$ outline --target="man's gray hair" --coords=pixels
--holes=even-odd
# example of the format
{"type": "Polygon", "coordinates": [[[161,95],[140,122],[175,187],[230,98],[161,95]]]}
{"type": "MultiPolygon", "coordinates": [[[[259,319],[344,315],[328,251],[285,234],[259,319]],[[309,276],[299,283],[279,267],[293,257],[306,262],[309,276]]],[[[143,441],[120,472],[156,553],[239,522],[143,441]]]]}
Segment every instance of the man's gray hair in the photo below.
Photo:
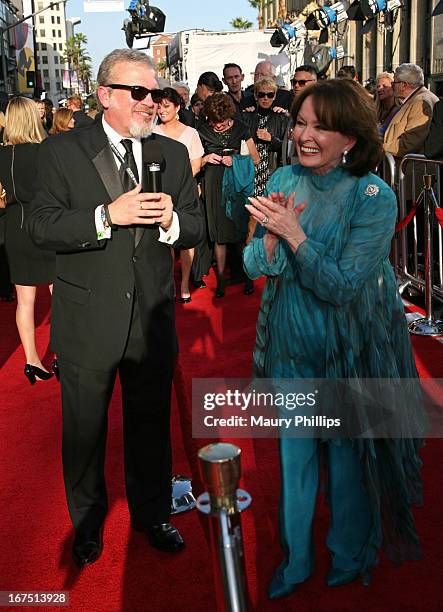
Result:
{"type": "Polygon", "coordinates": [[[268,68],[271,73],[272,77],[276,75],[276,69],[274,65],[271,60],[263,60],[259,62],[258,62],[255,68],[255,72],[260,67],[264,67],[268,68]]]}
{"type": "Polygon", "coordinates": [[[97,85],[106,86],[110,82],[112,70],[116,64],[124,62],[137,63],[146,66],[146,68],[155,72],[155,68],[151,58],[147,55],[139,50],[127,49],[115,49],[106,56],[102,61],[99,68],[97,78],[97,85]]]}
{"type": "Polygon", "coordinates": [[[415,64],[409,63],[404,63],[399,65],[395,71],[395,76],[396,74],[398,80],[405,82],[412,86],[418,87],[424,85],[424,76],[423,71],[421,67],[415,64]]]}
{"type": "Polygon", "coordinates": [[[185,89],[189,92],[190,92],[190,88],[189,87],[185,82],[181,81],[177,81],[172,84],[172,87],[177,90],[177,88],[181,88],[185,89]]]}

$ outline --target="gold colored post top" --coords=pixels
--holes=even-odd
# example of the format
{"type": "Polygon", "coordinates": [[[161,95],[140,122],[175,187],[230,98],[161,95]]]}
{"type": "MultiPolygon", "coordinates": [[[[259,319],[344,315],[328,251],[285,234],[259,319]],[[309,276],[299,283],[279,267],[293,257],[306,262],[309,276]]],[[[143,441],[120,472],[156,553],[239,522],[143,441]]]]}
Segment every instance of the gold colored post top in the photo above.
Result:
{"type": "Polygon", "coordinates": [[[423,177],[423,181],[425,189],[431,189],[432,185],[432,175],[426,174],[423,177]]]}
{"type": "Polygon", "coordinates": [[[233,444],[225,443],[214,443],[203,447],[198,453],[202,477],[207,487],[211,498],[234,497],[240,480],[240,461],[241,449],[233,444]]]}

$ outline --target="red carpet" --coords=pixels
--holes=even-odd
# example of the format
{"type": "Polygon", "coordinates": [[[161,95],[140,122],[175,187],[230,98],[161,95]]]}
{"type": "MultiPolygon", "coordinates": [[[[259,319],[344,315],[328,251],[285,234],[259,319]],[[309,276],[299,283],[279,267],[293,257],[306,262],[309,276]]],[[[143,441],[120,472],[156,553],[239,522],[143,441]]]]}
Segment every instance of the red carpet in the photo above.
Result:
{"type": "MultiPolygon", "coordinates": [[[[140,611],[165,612],[171,610],[205,612],[215,608],[211,558],[206,536],[206,519],[195,510],[174,519],[189,546],[176,557],[151,550],[142,535],[131,531],[124,495],[119,391],[117,387],[110,411],[107,473],[110,509],[105,528],[105,549],[99,562],[79,573],[71,561],[72,534],[65,505],[60,460],[60,405],[58,385],[55,380],[30,387],[22,373],[24,359],[14,324],[14,304],[0,303],[0,387],[1,391],[0,434],[3,449],[0,470],[1,509],[0,562],[0,591],[69,591],[71,611],[140,611]]],[[[441,571],[443,561],[442,484],[443,445],[441,440],[430,440],[423,452],[424,466],[425,506],[415,512],[423,547],[423,560],[395,567],[382,556],[369,589],[357,583],[335,589],[327,588],[324,583],[329,561],[325,541],[328,513],[323,497],[319,498],[315,532],[317,562],[314,576],[287,599],[271,603],[266,596],[267,584],[281,557],[278,541],[277,516],[279,477],[277,445],[276,440],[239,440],[242,449],[243,487],[253,496],[253,504],[242,516],[248,578],[253,609],[306,611],[349,610],[443,610],[441,571]]],[[[213,301],[214,282],[211,276],[207,289],[194,292],[192,303],[177,308],[181,352],[180,367],[176,382],[181,406],[189,393],[191,377],[249,376],[259,293],[244,298],[241,286],[228,287],[225,299],[213,301]]],[[[195,471],[197,450],[206,442],[190,437],[190,415],[173,403],[174,472],[186,474],[195,471]]],[[[424,377],[443,377],[443,345],[433,339],[414,338],[418,366],[424,377]]],[[[37,315],[39,348],[43,353],[47,350],[49,298],[41,291],[37,315]]]]}

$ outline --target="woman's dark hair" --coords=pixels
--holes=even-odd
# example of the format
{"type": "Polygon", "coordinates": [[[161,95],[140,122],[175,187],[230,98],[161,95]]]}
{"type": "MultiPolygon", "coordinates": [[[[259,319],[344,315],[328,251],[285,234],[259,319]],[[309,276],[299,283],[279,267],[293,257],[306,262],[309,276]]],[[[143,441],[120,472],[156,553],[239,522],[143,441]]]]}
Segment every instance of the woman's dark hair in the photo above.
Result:
{"type": "Polygon", "coordinates": [[[210,90],[214,92],[221,92],[223,89],[223,85],[216,74],[213,72],[208,71],[201,74],[198,80],[197,85],[204,85],[210,90]]]}
{"type": "Polygon", "coordinates": [[[164,95],[163,99],[165,99],[171,102],[176,106],[181,106],[183,101],[182,98],[178,92],[174,89],[169,87],[164,87],[166,88],[163,88],[164,95]]]}
{"type": "Polygon", "coordinates": [[[295,98],[291,111],[292,118],[295,124],[302,105],[307,98],[311,96],[314,110],[319,122],[328,130],[338,132],[347,136],[352,136],[356,138],[356,143],[349,154],[346,168],[352,175],[362,176],[375,169],[381,159],[383,152],[380,136],[378,132],[375,106],[373,101],[359,83],[348,79],[333,79],[320,82],[302,91],[300,95],[295,98]]]}
{"type": "Polygon", "coordinates": [[[218,93],[208,97],[204,103],[204,112],[209,122],[217,123],[234,117],[236,113],[235,107],[231,97],[224,93],[218,93]]]}

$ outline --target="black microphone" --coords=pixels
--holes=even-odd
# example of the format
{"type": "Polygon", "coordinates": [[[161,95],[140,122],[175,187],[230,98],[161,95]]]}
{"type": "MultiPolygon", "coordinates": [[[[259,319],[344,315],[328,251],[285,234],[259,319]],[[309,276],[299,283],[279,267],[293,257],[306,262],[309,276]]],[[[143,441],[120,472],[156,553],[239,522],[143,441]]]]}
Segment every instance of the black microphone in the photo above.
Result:
{"type": "Polygon", "coordinates": [[[142,189],[143,192],[154,193],[158,193],[162,192],[162,188],[161,171],[164,160],[163,152],[160,144],[154,140],[146,140],[143,144],[143,166],[142,189]]]}

